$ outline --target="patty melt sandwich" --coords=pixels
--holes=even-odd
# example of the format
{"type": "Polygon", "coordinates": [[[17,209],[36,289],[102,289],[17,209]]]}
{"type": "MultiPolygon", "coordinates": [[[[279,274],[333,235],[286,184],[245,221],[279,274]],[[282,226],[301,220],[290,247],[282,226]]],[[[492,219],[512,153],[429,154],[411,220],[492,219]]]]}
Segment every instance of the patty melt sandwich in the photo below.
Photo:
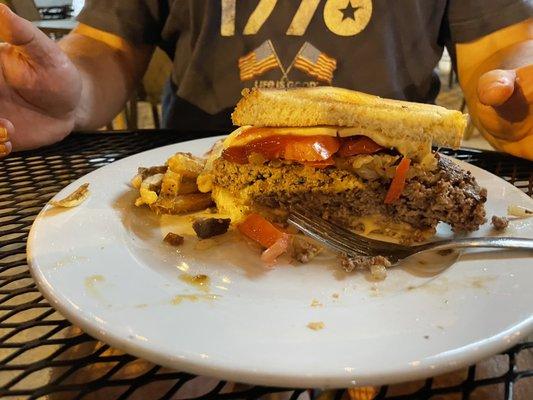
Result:
{"type": "Polygon", "coordinates": [[[283,222],[292,204],[303,204],[319,216],[365,234],[380,234],[404,243],[422,241],[431,236],[439,222],[449,223],[455,232],[476,231],[485,219],[486,190],[479,187],[472,175],[432,150],[432,145],[458,148],[467,122],[465,115],[438,106],[391,100],[331,86],[285,90],[245,90],[232,116],[233,124],[241,126],[231,134],[212,152],[198,181],[198,188],[205,193],[210,191],[219,211],[230,215],[234,224],[251,213],[257,213],[274,222],[283,222]]]}

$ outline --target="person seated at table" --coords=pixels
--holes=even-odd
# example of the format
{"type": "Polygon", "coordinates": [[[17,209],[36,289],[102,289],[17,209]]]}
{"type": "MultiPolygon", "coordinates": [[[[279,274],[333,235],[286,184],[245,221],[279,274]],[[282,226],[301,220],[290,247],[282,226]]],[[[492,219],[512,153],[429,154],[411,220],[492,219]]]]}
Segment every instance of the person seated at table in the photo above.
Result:
{"type": "Polygon", "coordinates": [[[324,85],[341,86],[386,97],[421,102],[434,102],[439,90],[439,82],[434,70],[446,45],[457,67],[459,79],[474,123],[495,145],[513,143],[507,150],[526,157],[533,153],[533,34],[532,3],[527,0],[409,0],[401,1],[379,0],[261,0],[257,1],[213,0],[170,1],[154,0],[88,0],[79,17],[80,25],[56,44],[29,22],[15,15],[5,5],[0,5],[0,39],[7,43],[0,44],[0,128],[0,154],[47,145],[61,140],[74,130],[89,130],[104,126],[122,109],[143,76],[156,46],[160,46],[173,60],[173,71],[165,92],[163,124],[166,128],[209,130],[231,129],[230,113],[243,88],[258,87],[282,88],[324,85]]]}

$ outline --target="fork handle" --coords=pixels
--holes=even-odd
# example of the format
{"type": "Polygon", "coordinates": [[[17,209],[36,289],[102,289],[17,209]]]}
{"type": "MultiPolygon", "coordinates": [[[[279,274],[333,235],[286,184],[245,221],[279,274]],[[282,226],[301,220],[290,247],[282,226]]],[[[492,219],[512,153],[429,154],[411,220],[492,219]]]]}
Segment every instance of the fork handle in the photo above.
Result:
{"type": "Polygon", "coordinates": [[[491,237],[489,238],[466,238],[440,241],[419,246],[419,251],[433,251],[446,250],[460,248],[511,248],[529,250],[533,250],[533,239],[508,237],[491,237]]]}

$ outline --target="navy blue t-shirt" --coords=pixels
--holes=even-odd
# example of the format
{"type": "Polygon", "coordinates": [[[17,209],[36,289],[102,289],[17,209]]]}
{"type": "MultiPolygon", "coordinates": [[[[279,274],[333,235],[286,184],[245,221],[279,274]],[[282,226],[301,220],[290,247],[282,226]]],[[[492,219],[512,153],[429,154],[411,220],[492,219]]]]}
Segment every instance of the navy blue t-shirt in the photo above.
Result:
{"type": "Polygon", "coordinates": [[[303,86],[334,85],[391,98],[421,102],[433,102],[440,88],[433,72],[446,45],[452,50],[455,43],[470,41],[531,17],[533,6],[530,0],[88,0],[78,19],[82,23],[119,35],[133,44],[151,44],[160,46],[173,60],[173,73],[165,91],[164,112],[164,125],[173,128],[208,130],[228,129],[231,125],[229,115],[243,88],[258,87],[272,87],[281,88],[303,86]]]}

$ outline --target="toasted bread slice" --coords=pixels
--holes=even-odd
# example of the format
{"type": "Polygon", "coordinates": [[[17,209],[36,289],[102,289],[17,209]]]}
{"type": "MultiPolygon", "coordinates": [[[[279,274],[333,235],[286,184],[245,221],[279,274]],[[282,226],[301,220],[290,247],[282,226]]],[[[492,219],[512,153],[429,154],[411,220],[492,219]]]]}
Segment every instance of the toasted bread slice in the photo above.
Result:
{"type": "Polygon", "coordinates": [[[232,115],[233,123],[240,126],[247,125],[275,127],[304,127],[325,125],[358,128],[366,132],[373,132],[392,141],[430,142],[438,146],[459,147],[467,122],[467,116],[458,111],[453,111],[439,106],[386,99],[346,89],[331,87],[315,87],[284,90],[266,89],[244,89],[243,96],[232,115]]]}

